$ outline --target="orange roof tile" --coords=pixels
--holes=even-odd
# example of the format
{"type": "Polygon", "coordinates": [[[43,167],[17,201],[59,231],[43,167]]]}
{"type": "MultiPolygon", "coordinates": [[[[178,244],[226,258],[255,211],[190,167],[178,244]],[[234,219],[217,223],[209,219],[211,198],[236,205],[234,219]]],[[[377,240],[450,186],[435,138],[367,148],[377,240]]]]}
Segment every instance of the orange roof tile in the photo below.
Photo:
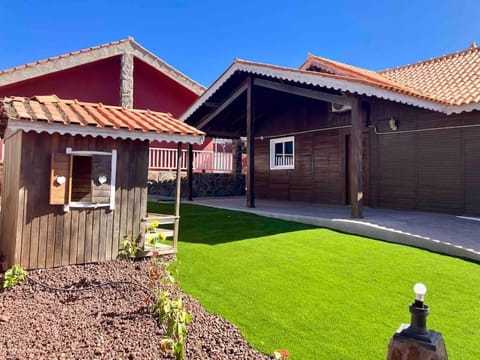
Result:
{"type": "Polygon", "coordinates": [[[320,69],[323,75],[339,76],[347,80],[360,81],[372,85],[397,92],[415,96],[425,99],[434,100],[443,103],[447,103],[445,100],[433,97],[418,90],[405,85],[400,82],[392,80],[373,71],[357,67],[328,59],[310,54],[309,53],[307,60],[301,65],[300,70],[311,71],[317,71],[313,69],[320,69]]]}
{"type": "Polygon", "coordinates": [[[300,66],[302,70],[319,71],[327,74],[350,77],[354,79],[358,79],[389,88],[394,91],[399,90],[412,95],[434,100],[450,105],[465,105],[480,102],[480,48],[474,44],[467,50],[392,69],[375,72],[317,56],[309,54],[306,61],[300,66]]]}
{"type": "Polygon", "coordinates": [[[453,105],[464,105],[477,102],[480,102],[480,48],[473,43],[469,49],[451,54],[413,64],[381,71],[377,73],[389,79],[403,84],[417,90],[434,98],[443,100],[453,105]]]}
{"type": "Polygon", "coordinates": [[[315,77],[341,80],[353,83],[368,85],[402,94],[408,95],[442,104],[446,104],[446,101],[439,100],[426,95],[416,90],[411,88],[387,79],[379,75],[373,76],[374,72],[354,67],[349,65],[343,64],[342,65],[351,69],[350,73],[343,72],[327,73],[311,71],[309,70],[289,68],[273,65],[254,62],[236,59],[234,63],[248,65],[250,65],[286,72],[302,74],[307,74],[315,77]],[[358,69],[358,71],[353,69],[358,69]]]}
{"type": "Polygon", "coordinates": [[[60,99],[54,95],[49,96],[37,96],[32,98],[14,97],[5,98],[0,100],[0,118],[4,117],[9,120],[25,121],[29,123],[37,123],[44,124],[46,129],[51,124],[64,125],[72,127],[94,128],[102,129],[121,130],[130,132],[201,137],[206,135],[197,129],[174,118],[171,114],[146,110],[129,109],[116,106],[107,106],[100,103],[91,103],[60,99]]]}

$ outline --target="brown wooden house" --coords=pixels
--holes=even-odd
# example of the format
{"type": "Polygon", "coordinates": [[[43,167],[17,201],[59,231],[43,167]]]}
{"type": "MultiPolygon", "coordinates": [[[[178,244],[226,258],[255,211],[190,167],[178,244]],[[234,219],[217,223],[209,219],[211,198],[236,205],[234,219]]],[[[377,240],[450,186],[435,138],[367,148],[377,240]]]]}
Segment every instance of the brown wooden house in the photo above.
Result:
{"type": "Polygon", "coordinates": [[[235,61],[192,106],[180,119],[204,131],[209,135],[236,138],[246,136],[248,145],[247,206],[254,207],[256,198],[304,201],[343,205],[350,204],[352,217],[362,217],[362,206],[411,209],[471,214],[480,214],[480,75],[478,67],[480,60],[480,48],[474,45],[465,51],[390,70],[375,72],[310,55],[300,69],[295,69],[239,60],[235,61]]]}
{"type": "MultiPolygon", "coordinates": [[[[193,144],[203,142],[203,133],[173,118],[171,114],[62,99],[52,96],[38,96],[31,99],[15,97],[1,99],[0,104],[1,137],[5,139],[4,178],[1,208],[0,253],[7,267],[19,262],[24,268],[39,268],[92,262],[116,258],[120,241],[125,235],[142,236],[144,229],[143,220],[146,216],[148,152],[149,142],[154,140],[193,144]]],[[[178,236],[178,202],[176,212],[172,219],[178,236]]]]}

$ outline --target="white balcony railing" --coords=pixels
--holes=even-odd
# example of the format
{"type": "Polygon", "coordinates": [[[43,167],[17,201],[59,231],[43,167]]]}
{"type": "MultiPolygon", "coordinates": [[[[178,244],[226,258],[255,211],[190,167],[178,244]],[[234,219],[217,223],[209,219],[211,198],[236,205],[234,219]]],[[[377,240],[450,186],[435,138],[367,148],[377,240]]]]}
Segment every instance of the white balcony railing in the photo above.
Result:
{"type": "MultiPolygon", "coordinates": [[[[231,172],[232,168],[232,153],[223,152],[205,151],[193,150],[193,170],[211,172],[231,172]]],[[[177,149],[160,148],[149,148],[149,170],[172,170],[177,168],[177,149]]],[[[187,150],[182,150],[181,170],[187,170],[187,150]]]]}

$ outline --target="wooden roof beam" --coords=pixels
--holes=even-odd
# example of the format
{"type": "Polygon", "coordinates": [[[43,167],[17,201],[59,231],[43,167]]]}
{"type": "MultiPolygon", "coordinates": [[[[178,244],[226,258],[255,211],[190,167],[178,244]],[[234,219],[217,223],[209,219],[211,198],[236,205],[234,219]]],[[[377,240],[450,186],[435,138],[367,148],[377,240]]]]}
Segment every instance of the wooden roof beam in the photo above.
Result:
{"type": "Polygon", "coordinates": [[[296,86],[285,84],[280,83],[269,80],[262,79],[256,78],[254,81],[254,85],[278,91],[322,101],[339,104],[346,105],[351,105],[352,103],[351,99],[343,96],[325,93],[315,90],[307,89],[296,86]]]}
{"type": "Polygon", "coordinates": [[[202,118],[196,127],[200,129],[207,124],[218,115],[231,104],[241,95],[245,92],[248,86],[248,78],[243,81],[227,99],[217,108],[202,118]]]}

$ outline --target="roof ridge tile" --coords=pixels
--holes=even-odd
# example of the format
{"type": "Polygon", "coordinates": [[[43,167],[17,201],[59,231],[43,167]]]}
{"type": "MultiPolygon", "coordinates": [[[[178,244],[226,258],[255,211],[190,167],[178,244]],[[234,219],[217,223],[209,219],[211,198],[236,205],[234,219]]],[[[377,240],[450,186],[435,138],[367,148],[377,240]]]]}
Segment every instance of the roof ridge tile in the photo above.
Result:
{"type": "Polygon", "coordinates": [[[454,52],[449,54],[445,54],[440,56],[427,59],[418,61],[410,64],[407,64],[391,68],[389,68],[377,71],[377,73],[393,72],[394,71],[405,68],[418,66],[423,64],[427,64],[433,62],[437,62],[453,57],[460,55],[466,54],[471,52],[480,51],[480,46],[476,46],[478,47],[470,48],[454,52]]]}

